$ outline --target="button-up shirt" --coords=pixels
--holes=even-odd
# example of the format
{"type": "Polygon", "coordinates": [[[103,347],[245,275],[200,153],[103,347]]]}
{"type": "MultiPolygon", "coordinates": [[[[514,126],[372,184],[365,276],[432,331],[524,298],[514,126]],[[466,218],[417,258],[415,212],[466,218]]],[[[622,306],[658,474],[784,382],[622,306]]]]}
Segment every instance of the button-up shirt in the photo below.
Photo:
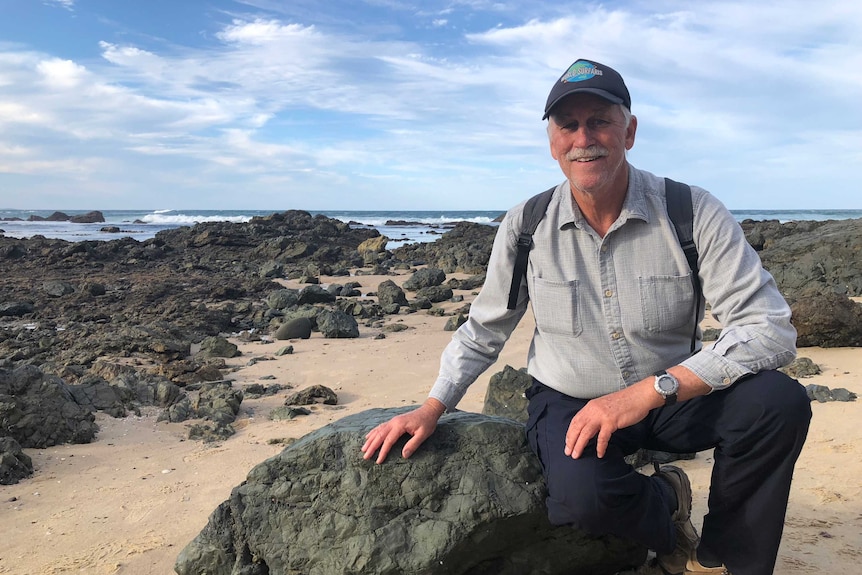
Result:
{"type": "Polygon", "coordinates": [[[498,229],[489,261],[486,282],[472,305],[468,321],[457,331],[442,354],[439,376],[429,395],[453,409],[470,384],[495,361],[506,341],[531,304],[536,324],[527,360],[528,373],[546,385],[573,397],[590,399],[620,390],[672,365],[684,365],[715,390],[725,388],[743,376],[784,365],[795,357],[796,332],[790,322],[790,309],[733,216],[716,198],[701,188],[692,186],[694,240],[698,250],[702,293],[722,327],[718,340],[704,347],[697,329],[697,352],[691,355],[691,338],[703,316],[702,304],[696,318],[691,272],[667,213],[664,179],[630,166],[627,194],[619,217],[602,238],[586,221],[573,198],[568,182],[559,185],[534,235],[526,278],[522,281],[516,310],[506,309],[522,223],[524,202],[509,211],[498,229]]]}

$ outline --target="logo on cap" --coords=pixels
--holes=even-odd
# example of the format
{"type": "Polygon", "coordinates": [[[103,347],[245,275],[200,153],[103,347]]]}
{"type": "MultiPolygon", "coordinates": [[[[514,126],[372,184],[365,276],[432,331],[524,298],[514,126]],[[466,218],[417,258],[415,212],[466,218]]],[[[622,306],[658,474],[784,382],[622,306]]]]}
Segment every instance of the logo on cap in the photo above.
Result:
{"type": "Polygon", "coordinates": [[[603,76],[603,71],[595,67],[595,65],[590,62],[579,60],[570,66],[568,70],[563,75],[560,80],[561,82],[574,83],[589,80],[597,76],[603,76]]]}

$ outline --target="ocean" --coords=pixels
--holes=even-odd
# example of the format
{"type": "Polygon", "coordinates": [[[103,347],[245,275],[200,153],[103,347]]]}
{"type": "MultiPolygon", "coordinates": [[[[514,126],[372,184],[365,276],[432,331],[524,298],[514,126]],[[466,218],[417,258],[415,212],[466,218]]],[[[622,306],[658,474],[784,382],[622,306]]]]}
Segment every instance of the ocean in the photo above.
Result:
{"type": "MultiPolygon", "coordinates": [[[[0,209],[0,233],[8,237],[27,238],[37,235],[70,241],[107,240],[129,237],[141,241],[154,237],[158,231],[212,221],[246,222],[255,216],[265,216],[282,210],[101,210],[106,222],[91,224],[80,224],[65,222],[27,221],[31,216],[49,217],[54,210],[18,210],[0,209]],[[110,226],[120,228],[118,233],[105,232],[101,229],[110,226]]],[[[391,239],[387,247],[394,248],[408,243],[433,241],[459,221],[466,221],[494,225],[494,220],[503,214],[505,210],[472,211],[310,211],[313,215],[320,214],[354,225],[375,228],[391,239]]],[[[778,220],[784,222],[796,220],[820,220],[862,218],[862,210],[730,210],[737,220],[778,220]]],[[[69,216],[82,215],[90,210],[62,210],[69,216]]]]}

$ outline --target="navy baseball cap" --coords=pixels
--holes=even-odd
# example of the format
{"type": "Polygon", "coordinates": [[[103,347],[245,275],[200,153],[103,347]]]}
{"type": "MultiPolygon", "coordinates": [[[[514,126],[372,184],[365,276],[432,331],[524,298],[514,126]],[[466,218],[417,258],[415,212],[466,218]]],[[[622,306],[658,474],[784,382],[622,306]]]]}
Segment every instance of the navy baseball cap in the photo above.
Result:
{"type": "Polygon", "coordinates": [[[611,68],[597,62],[583,59],[579,59],[568,68],[554,85],[547,99],[543,120],[548,118],[553,107],[564,98],[575,93],[592,93],[614,103],[623,105],[630,110],[631,106],[631,97],[620,74],[611,68]]]}

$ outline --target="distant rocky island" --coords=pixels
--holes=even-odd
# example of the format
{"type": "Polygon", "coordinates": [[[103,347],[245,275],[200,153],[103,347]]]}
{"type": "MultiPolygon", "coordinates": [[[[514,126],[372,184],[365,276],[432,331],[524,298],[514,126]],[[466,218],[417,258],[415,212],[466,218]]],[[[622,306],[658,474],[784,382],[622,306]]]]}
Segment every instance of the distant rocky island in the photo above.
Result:
{"type": "Polygon", "coordinates": [[[25,220],[15,217],[0,218],[0,221],[20,221],[39,222],[43,221],[52,222],[91,223],[101,223],[105,222],[104,214],[100,211],[91,211],[87,213],[71,216],[63,212],[57,211],[46,217],[35,215],[31,215],[25,220]]]}

